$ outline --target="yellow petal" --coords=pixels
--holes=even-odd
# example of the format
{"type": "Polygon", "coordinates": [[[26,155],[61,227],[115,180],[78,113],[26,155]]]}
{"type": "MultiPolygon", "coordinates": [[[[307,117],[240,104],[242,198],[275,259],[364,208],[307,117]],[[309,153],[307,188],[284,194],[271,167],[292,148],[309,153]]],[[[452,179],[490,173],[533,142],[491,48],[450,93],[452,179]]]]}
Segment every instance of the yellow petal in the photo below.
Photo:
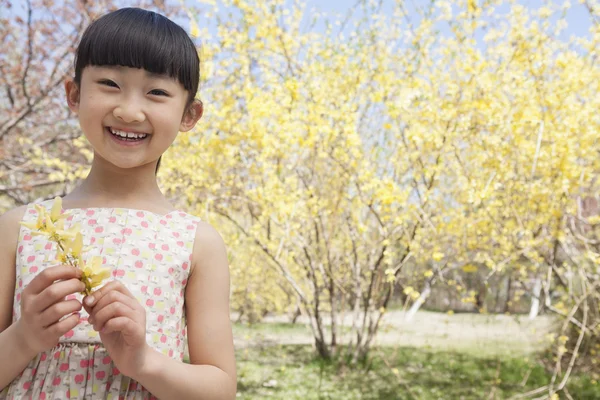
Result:
{"type": "Polygon", "coordinates": [[[53,221],[57,221],[61,215],[62,207],[62,198],[61,198],[57,196],[54,200],[52,207],[50,216],[53,221]]]}
{"type": "Polygon", "coordinates": [[[80,264],[80,267],[84,276],[86,277],[90,277],[93,275],[93,271],[88,265],[84,265],[83,268],[80,264]]]}
{"type": "Polygon", "coordinates": [[[111,274],[109,269],[102,269],[102,270],[98,272],[91,277],[91,287],[95,287],[101,284],[103,280],[109,278],[111,274]]]}
{"type": "Polygon", "coordinates": [[[69,261],[68,260],[67,254],[59,249],[57,253],[57,257],[56,260],[63,264],[65,264],[69,261]]]}
{"type": "Polygon", "coordinates": [[[56,229],[52,220],[50,219],[52,218],[47,218],[46,221],[46,229],[50,232],[54,232],[56,229]]]}
{"type": "Polygon", "coordinates": [[[89,264],[92,269],[94,272],[99,269],[102,264],[103,258],[99,256],[93,256],[89,264]]]}
{"type": "Polygon", "coordinates": [[[38,214],[38,217],[36,223],[36,229],[41,229],[45,226],[44,224],[45,216],[42,214],[38,214]]]}
{"type": "Polygon", "coordinates": [[[79,257],[82,251],[83,243],[83,238],[81,232],[76,232],[75,236],[70,245],[71,251],[74,257],[79,257]]]}
{"type": "Polygon", "coordinates": [[[45,216],[47,213],[47,209],[42,206],[38,204],[35,204],[34,206],[38,213],[38,215],[40,215],[45,216]]]}
{"type": "Polygon", "coordinates": [[[190,23],[190,35],[194,38],[195,38],[199,37],[200,33],[199,27],[198,27],[197,23],[193,20],[191,20],[190,23]]]}
{"type": "Polygon", "coordinates": [[[74,240],[77,233],[70,230],[56,230],[57,234],[61,236],[65,239],[68,240],[74,240]]]}
{"type": "Polygon", "coordinates": [[[21,225],[26,227],[32,230],[37,230],[37,223],[35,222],[20,222],[21,225]]]}

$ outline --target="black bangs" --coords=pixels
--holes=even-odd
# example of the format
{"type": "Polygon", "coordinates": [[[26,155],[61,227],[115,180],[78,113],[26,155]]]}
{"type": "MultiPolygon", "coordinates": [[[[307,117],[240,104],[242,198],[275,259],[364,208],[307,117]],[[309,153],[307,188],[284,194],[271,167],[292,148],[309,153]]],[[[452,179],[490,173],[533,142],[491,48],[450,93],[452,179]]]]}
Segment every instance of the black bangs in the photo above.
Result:
{"type": "Polygon", "coordinates": [[[137,8],[123,8],[105,15],[89,25],[84,34],[77,50],[75,61],[75,83],[80,84],[82,71],[87,65],[100,66],[121,66],[144,69],[150,72],[168,76],[178,80],[189,93],[188,103],[192,103],[198,89],[199,81],[199,60],[197,51],[193,43],[187,34],[181,27],[162,15],[149,11],[137,8]]]}

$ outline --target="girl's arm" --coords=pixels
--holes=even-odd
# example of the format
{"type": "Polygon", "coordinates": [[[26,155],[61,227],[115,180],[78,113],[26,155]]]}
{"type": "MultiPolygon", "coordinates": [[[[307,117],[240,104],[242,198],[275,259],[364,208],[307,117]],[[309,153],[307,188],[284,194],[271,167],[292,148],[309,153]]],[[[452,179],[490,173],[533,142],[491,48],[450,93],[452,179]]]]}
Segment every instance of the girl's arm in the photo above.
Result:
{"type": "Polygon", "coordinates": [[[15,264],[17,244],[20,226],[19,222],[24,214],[26,206],[24,206],[7,212],[0,217],[0,391],[25,369],[26,365],[35,355],[23,350],[19,337],[11,324],[14,292],[15,288],[15,264]]]}
{"type": "Polygon", "coordinates": [[[16,251],[20,228],[20,222],[24,214],[25,206],[8,212],[0,217],[0,391],[4,388],[25,369],[28,363],[40,352],[53,348],[64,333],[75,327],[80,317],[74,313],[81,309],[81,304],[76,300],[65,300],[66,296],[83,290],[84,284],[80,282],[81,272],[70,266],[60,265],[47,268],[33,278],[22,293],[20,301],[21,318],[11,326],[16,276],[16,251]],[[65,315],[69,316],[60,321],[65,315]]]}
{"type": "Polygon", "coordinates": [[[228,260],[224,243],[220,235],[209,224],[201,223],[197,230],[193,254],[193,268],[187,285],[185,299],[190,365],[180,363],[155,351],[151,352],[145,367],[135,379],[160,399],[234,399],[236,394],[236,370],[229,304],[230,289],[228,260]]]}

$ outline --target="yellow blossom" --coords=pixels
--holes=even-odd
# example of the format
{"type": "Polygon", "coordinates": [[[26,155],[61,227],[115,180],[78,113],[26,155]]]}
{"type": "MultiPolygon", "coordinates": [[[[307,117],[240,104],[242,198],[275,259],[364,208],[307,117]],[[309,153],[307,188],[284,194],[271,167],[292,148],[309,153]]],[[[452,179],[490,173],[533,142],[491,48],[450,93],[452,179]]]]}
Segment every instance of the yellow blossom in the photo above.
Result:
{"type": "Polygon", "coordinates": [[[102,257],[98,256],[94,256],[86,265],[80,257],[79,259],[79,264],[83,274],[81,281],[85,284],[86,288],[82,294],[88,295],[92,293],[93,289],[101,284],[103,280],[110,277],[110,269],[106,268],[102,268],[102,257]]]}
{"type": "Polygon", "coordinates": [[[64,220],[69,214],[62,212],[62,199],[59,197],[55,197],[50,213],[43,207],[37,204],[35,206],[38,212],[38,217],[35,223],[31,223],[21,222],[21,224],[33,230],[32,235],[42,235],[46,236],[58,245],[57,257],[57,261],[63,264],[67,264],[82,270],[83,274],[81,281],[86,285],[83,294],[89,295],[95,287],[99,286],[103,280],[110,276],[110,270],[106,268],[101,268],[102,262],[102,257],[93,257],[87,264],[83,262],[82,256],[84,251],[89,249],[83,249],[83,237],[81,233],[79,224],[75,224],[68,229],[64,229],[64,220]]]}
{"type": "Polygon", "coordinates": [[[445,255],[443,253],[439,252],[434,252],[432,256],[433,260],[438,262],[442,260],[443,259],[445,255]]]}
{"type": "Polygon", "coordinates": [[[200,35],[200,31],[198,26],[194,19],[190,20],[190,35],[195,38],[199,37],[200,35]]]}
{"type": "Polygon", "coordinates": [[[386,282],[390,283],[394,283],[396,281],[395,272],[393,269],[389,268],[390,269],[386,269],[385,273],[386,277],[386,282]]]}
{"type": "Polygon", "coordinates": [[[75,237],[75,233],[78,229],[78,224],[67,230],[64,229],[64,220],[70,215],[67,213],[61,213],[62,207],[62,199],[59,197],[55,197],[50,213],[42,206],[36,203],[34,206],[38,212],[38,217],[36,222],[21,222],[21,225],[33,230],[32,235],[43,235],[48,237],[53,241],[58,242],[62,237],[71,238],[75,237]]]}
{"type": "Polygon", "coordinates": [[[472,264],[468,264],[464,266],[463,265],[462,270],[466,273],[472,273],[477,272],[478,267],[472,264]]]}

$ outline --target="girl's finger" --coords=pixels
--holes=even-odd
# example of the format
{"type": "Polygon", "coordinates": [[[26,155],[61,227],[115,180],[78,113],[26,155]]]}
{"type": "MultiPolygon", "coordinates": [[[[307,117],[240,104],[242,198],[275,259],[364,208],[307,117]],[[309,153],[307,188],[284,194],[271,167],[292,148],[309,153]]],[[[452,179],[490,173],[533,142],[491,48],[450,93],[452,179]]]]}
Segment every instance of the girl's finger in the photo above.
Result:
{"type": "Polygon", "coordinates": [[[42,312],[49,307],[58,302],[63,300],[66,296],[83,291],[85,289],[85,285],[77,279],[73,278],[68,280],[54,283],[49,286],[36,296],[32,303],[32,307],[42,312]]]}
{"type": "Polygon", "coordinates": [[[90,315],[93,313],[93,308],[85,304],[85,297],[82,301],[82,305],[84,310],[90,315]]]}
{"type": "Polygon", "coordinates": [[[73,314],[62,320],[51,325],[46,328],[46,332],[51,335],[57,337],[63,336],[66,333],[75,327],[79,323],[80,319],[80,315],[78,314],[73,314]]]}
{"type": "Polygon", "coordinates": [[[47,308],[40,316],[39,322],[43,327],[47,327],[55,323],[60,320],[64,316],[81,310],[82,305],[79,301],[72,299],[74,300],[61,301],[47,308]]]}
{"type": "Polygon", "coordinates": [[[136,323],[132,320],[126,317],[117,317],[113,318],[106,322],[101,333],[103,334],[107,334],[115,332],[121,332],[126,335],[135,333],[136,328],[136,323]]]}
{"type": "Polygon", "coordinates": [[[111,281],[85,298],[84,301],[85,304],[91,307],[95,307],[98,302],[104,296],[112,291],[117,291],[133,299],[136,299],[127,288],[120,282],[115,281],[111,281]]]}
{"type": "Polygon", "coordinates": [[[27,286],[26,290],[33,294],[37,294],[42,292],[52,285],[55,281],[60,280],[80,279],[82,275],[81,270],[72,266],[64,265],[58,265],[56,266],[48,267],[38,274],[27,286]]]}
{"type": "Polygon", "coordinates": [[[133,299],[118,291],[113,290],[109,292],[104,294],[101,299],[97,301],[93,307],[90,307],[92,312],[91,315],[94,316],[101,310],[109,305],[113,303],[121,303],[126,306],[130,308],[131,310],[135,310],[139,308],[137,300],[133,299]]]}
{"type": "Polygon", "coordinates": [[[94,314],[91,318],[95,330],[100,331],[104,328],[106,322],[112,319],[121,317],[125,317],[135,321],[138,319],[135,311],[128,306],[122,303],[118,302],[113,302],[94,313],[94,314]]]}

